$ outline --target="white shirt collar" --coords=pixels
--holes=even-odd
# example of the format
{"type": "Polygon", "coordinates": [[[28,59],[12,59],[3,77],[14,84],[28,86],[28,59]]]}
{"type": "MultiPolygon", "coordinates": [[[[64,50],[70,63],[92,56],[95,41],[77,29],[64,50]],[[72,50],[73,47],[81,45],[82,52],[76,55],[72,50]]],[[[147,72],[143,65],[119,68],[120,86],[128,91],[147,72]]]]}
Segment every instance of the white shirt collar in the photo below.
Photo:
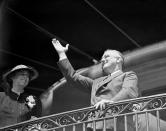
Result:
{"type": "Polygon", "coordinates": [[[121,70],[118,70],[116,71],[112,73],[111,72],[111,76],[116,74],[117,73],[121,72],[121,70]]]}

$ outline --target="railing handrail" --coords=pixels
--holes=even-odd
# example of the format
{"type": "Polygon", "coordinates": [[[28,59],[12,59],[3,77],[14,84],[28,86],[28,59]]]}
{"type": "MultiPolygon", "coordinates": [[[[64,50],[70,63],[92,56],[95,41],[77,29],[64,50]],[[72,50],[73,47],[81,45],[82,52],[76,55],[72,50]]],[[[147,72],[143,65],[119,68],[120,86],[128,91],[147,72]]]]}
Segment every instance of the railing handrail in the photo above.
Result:
{"type": "MultiPolygon", "coordinates": [[[[21,126],[26,124],[30,124],[34,123],[41,122],[41,121],[46,119],[46,120],[50,118],[51,119],[53,117],[57,117],[57,118],[61,116],[62,117],[66,115],[67,114],[71,115],[73,113],[79,113],[84,111],[88,111],[86,113],[89,111],[93,111],[94,112],[98,110],[93,106],[89,107],[88,107],[75,110],[63,112],[62,113],[54,114],[48,116],[44,116],[36,119],[34,120],[30,120],[15,124],[8,126],[7,126],[0,128],[0,130],[5,129],[12,127],[16,127],[21,126]]],[[[147,101],[147,102],[147,104],[155,99],[161,98],[162,97],[166,97],[166,93],[161,94],[149,96],[136,98],[134,99],[129,99],[121,101],[115,102],[111,104],[108,104],[107,108],[108,107],[113,107],[113,106],[115,107],[122,104],[127,104],[125,103],[129,104],[124,108],[128,108],[126,107],[131,106],[130,103],[137,103],[145,101],[147,101]],[[150,100],[148,101],[146,100],[150,100]]],[[[165,103],[162,106],[164,109],[165,103]]],[[[140,108],[143,109],[144,109],[144,107],[140,108]]],[[[124,111],[122,109],[122,111],[120,113],[124,111]]],[[[117,114],[118,116],[120,115],[118,114],[117,114]]],[[[137,110],[140,111],[142,110],[137,110]]],[[[132,112],[131,113],[132,115],[132,112]]]]}
{"type": "Polygon", "coordinates": [[[96,121],[94,122],[100,121],[104,119],[110,119],[116,117],[114,118],[127,115],[141,114],[148,112],[150,113],[151,112],[159,110],[158,111],[165,109],[166,109],[166,107],[164,108],[157,109],[153,109],[146,111],[148,110],[140,111],[133,112],[122,114],[112,116],[108,116],[103,118],[97,118],[92,120],[88,120],[85,122],[80,122],[72,124],[65,125],[60,127],[57,127],[49,129],[49,130],[53,130],[66,127],[70,126],[75,125],[86,123],[90,123],[94,121],[96,121]]]}

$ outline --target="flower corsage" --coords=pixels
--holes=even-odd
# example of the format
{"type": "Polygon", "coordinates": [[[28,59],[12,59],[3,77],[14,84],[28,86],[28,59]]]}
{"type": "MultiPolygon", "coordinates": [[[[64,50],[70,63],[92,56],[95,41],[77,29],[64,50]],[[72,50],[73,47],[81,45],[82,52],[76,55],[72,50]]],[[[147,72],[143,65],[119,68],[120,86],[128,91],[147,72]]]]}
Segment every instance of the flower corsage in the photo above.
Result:
{"type": "Polygon", "coordinates": [[[31,95],[26,98],[26,103],[31,110],[36,104],[36,102],[34,96],[31,95]]]}

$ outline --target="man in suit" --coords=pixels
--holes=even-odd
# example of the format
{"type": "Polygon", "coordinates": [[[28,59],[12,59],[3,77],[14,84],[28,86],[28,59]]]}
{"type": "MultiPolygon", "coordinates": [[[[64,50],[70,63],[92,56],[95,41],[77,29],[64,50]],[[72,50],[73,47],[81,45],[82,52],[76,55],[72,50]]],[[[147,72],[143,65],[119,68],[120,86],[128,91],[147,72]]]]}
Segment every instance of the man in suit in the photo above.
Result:
{"type": "MultiPolygon", "coordinates": [[[[59,60],[58,65],[67,81],[70,83],[85,87],[85,90],[88,90],[91,95],[91,106],[95,106],[98,109],[104,109],[107,104],[127,99],[135,98],[138,97],[138,93],[137,82],[138,80],[136,75],[133,71],[127,72],[123,72],[122,69],[124,61],[123,55],[118,51],[114,50],[110,50],[110,49],[105,51],[101,59],[102,65],[102,69],[105,76],[98,78],[94,80],[90,78],[77,74],[70,63],[65,52],[68,50],[68,43],[65,47],[61,45],[59,41],[55,39],[52,40],[53,45],[59,56],[59,60]]],[[[120,119],[120,117],[118,121],[117,119],[117,131],[124,131],[124,118],[120,119]]],[[[113,119],[109,120],[106,120],[106,129],[109,131],[113,131],[114,125],[113,119]]],[[[127,125],[128,131],[133,131],[135,130],[134,125],[132,122],[132,118],[131,118],[127,120],[127,125]]],[[[94,128],[98,131],[103,130],[104,124],[103,126],[103,121],[98,121],[100,122],[96,122],[96,127],[94,128]]],[[[89,131],[93,130],[93,124],[91,123],[87,125],[87,130],[89,131]]]]}

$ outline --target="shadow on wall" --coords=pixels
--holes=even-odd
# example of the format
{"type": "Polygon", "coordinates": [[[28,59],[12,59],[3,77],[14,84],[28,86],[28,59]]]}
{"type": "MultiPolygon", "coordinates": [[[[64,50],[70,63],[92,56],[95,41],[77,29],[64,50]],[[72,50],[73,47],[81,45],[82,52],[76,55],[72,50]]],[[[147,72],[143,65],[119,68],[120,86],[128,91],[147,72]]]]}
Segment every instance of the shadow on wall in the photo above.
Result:
{"type": "Polygon", "coordinates": [[[62,79],[62,80],[57,82],[45,92],[41,95],[41,99],[43,107],[43,116],[54,114],[67,111],[73,110],[90,106],[90,94],[89,94],[86,92],[82,92],[82,90],[79,90],[76,86],[72,86],[68,83],[66,83],[66,80],[62,79]]]}

